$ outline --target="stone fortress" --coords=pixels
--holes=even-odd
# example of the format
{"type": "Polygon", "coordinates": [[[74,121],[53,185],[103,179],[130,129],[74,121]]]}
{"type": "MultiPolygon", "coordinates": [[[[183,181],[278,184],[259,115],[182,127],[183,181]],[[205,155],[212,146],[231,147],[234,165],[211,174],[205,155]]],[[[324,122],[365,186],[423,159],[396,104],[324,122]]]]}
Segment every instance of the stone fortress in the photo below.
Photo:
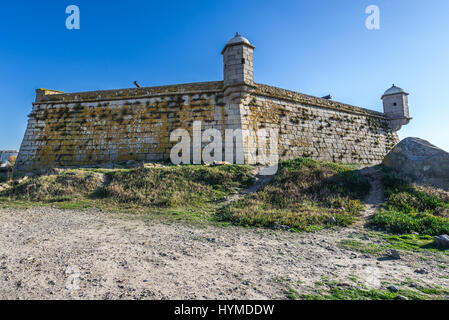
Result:
{"type": "Polygon", "coordinates": [[[175,129],[184,128],[193,136],[193,121],[201,121],[203,131],[209,128],[219,129],[224,138],[227,129],[232,129],[243,136],[234,138],[242,142],[235,152],[242,152],[246,163],[255,163],[258,136],[243,133],[264,129],[268,132],[277,132],[278,145],[277,149],[279,160],[303,157],[335,162],[374,164],[381,162],[385,155],[399,142],[397,131],[410,121],[407,96],[405,91],[393,85],[382,97],[384,109],[383,113],[278,88],[254,82],[253,57],[254,46],[245,38],[237,34],[223,48],[224,80],[219,81],[163,86],[74,93],[65,93],[53,90],[37,89],[35,100],[16,164],[15,171],[26,171],[56,167],[71,167],[97,165],[126,161],[165,161],[170,159],[170,151],[176,142],[170,141],[170,135],[175,129]]]}

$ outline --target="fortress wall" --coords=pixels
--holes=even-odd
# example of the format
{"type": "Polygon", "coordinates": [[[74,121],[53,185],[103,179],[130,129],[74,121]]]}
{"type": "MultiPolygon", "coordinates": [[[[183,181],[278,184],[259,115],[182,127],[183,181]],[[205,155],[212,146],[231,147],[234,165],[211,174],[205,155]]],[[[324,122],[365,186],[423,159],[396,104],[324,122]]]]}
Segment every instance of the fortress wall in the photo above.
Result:
{"type": "Polygon", "coordinates": [[[164,160],[169,158],[171,148],[176,142],[170,142],[170,133],[175,129],[186,128],[192,137],[192,123],[196,120],[202,120],[203,129],[214,128],[224,131],[225,111],[221,83],[207,83],[202,85],[185,85],[145,89],[135,89],[121,90],[121,96],[116,95],[118,91],[91,92],[78,94],[57,94],[38,96],[33,108],[17,162],[16,170],[30,170],[64,166],[79,166],[131,160],[141,161],[164,160]]]}
{"type": "MultiPolygon", "coordinates": [[[[388,121],[382,113],[372,111],[300,94],[268,86],[259,85],[252,94],[242,111],[242,128],[255,130],[262,129],[274,129],[279,131],[279,156],[281,160],[302,157],[308,157],[319,160],[338,162],[359,163],[380,163],[388,152],[399,140],[397,134],[388,129],[388,121]]],[[[250,158],[254,158],[255,147],[254,140],[246,140],[245,146],[250,158]]]]}
{"type": "MultiPolygon", "coordinates": [[[[243,135],[244,145],[236,147],[236,151],[244,153],[246,163],[253,164],[257,162],[259,144],[256,130],[265,129],[269,135],[272,128],[279,133],[278,155],[281,160],[299,157],[309,157],[320,160],[339,162],[379,163],[390,149],[399,141],[397,134],[389,129],[389,120],[381,113],[260,84],[223,89],[223,82],[210,82],[171,86],[64,94],[59,92],[40,89],[30,115],[27,129],[20,150],[15,169],[19,171],[27,171],[57,167],[74,167],[132,160],[139,161],[152,161],[169,160],[171,148],[178,142],[170,142],[170,134],[176,129],[185,128],[193,138],[193,121],[201,121],[203,131],[209,128],[219,129],[225,142],[225,129],[250,129],[251,135],[243,135]]],[[[191,160],[194,148],[198,153],[208,142],[196,146],[191,140],[191,160]]],[[[264,142],[266,153],[270,153],[270,138],[272,142],[276,137],[270,136],[264,142]]],[[[223,161],[226,154],[223,149],[223,161]]]]}

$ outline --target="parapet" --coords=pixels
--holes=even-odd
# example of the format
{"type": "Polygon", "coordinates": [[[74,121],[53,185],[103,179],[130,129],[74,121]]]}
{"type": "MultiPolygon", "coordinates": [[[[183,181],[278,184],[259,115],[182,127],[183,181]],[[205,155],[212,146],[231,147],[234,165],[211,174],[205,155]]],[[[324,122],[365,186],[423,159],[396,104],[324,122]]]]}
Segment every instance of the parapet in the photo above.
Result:
{"type": "Polygon", "coordinates": [[[386,118],[384,113],[379,112],[372,110],[359,107],[326,99],[308,95],[297,92],[262,84],[257,84],[252,94],[283,100],[306,104],[327,109],[333,109],[338,111],[342,111],[351,113],[382,118],[386,118]]]}
{"type": "Polygon", "coordinates": [[[204,82],[162,86],[136,88],[132,88],[108,90],[103,90],[83,92],[73,93],[65,93],[60,91],[43,89],[38,89],[37,91],[36,103],[67,103],[90,102],[115,100],[136,99],[155,96],[161,96],[181,94],[196,93],[215,92],[223,90],[223,81],[213,81],[209,82],[204,82]]]}
{"type": "Polygon", "coordinates": [[[38,102],[39,102],[43,101],[47,99],[46,97],[52,95],[57,95],[64,94],[64,92],[55,90],[52,90],[41,88],[37,89],[36,90],[36,97],[35,101],[38,102]]]}

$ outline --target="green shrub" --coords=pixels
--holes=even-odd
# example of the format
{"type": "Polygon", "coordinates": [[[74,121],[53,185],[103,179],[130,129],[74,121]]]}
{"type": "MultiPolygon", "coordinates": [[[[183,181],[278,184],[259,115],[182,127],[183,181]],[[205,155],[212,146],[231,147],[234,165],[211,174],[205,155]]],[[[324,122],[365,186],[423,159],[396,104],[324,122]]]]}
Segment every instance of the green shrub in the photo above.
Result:
{"type": "Polygon", "coordinates": [[[449,193],[427,186],[420,186],[411,183],[406,180],[393,171],[384,168],[385,173],[382,182],[384,189],[384,193],[386,200],[383,210],[377,212],[373,219],[371,220],[371,224],[385,228],[393,232],[402,233],[406,233],[417,232],[424,235],[439,235],[444,233],[449,234],[449,221],[448,217],[449,203],[449,193]]]}
{"type": "Polygon", "coordinates": [[[388,170],[382,180],[386,201],[387,209],[407,213],[411,213],[428,212],[432,214],[439,208],[449,208],[449,196],[443,192],[439,192],[430,187],[420,187],[408,182],[392,171],[388,170]]]}
{"type": "Polygon", "coordinates": [[[449,219],[437,216],[427,213],[407,213],[395,211],[379,211],[373,218],[371,222],[372,224],[386,229],[396,233],[409,233],[416,232],[425,235],[434,235],[449,234],[449,219]]]}

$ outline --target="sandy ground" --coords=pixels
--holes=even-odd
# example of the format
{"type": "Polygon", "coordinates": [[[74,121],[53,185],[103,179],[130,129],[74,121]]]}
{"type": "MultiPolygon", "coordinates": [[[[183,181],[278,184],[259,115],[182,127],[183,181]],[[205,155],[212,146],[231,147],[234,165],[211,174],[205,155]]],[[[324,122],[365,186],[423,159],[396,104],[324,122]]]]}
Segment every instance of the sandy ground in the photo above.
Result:
{"type": "Polygon", "coordinates": [[[355,237],[364,241],[382,244],[378,238],[367,239],[363,227],[326,230],[313,233],[304,233],[231,227],[201,226],[178,222],[150,221],[124,215],[114,215],[94,210],[84,211],[67,211],[51,208],[35,208],[26,210],[0,209],[0,299],[229,299],[286,299],[288,289],[293,288],[301,293],[312,293],[315,282],[326,278],[348,283],[349,278],[355,276],[369,287],[380,288],[382,282],[395,283],[409,278],[424,285],[449,287],[448,271],[440,266],[449,262],[447,257],[430,253],[405,253],[401,260],[384,260],[345,249],[339,244],[340,240],[355,237]],[[415,273],[424,268],[426,273],[415,273]]]}

